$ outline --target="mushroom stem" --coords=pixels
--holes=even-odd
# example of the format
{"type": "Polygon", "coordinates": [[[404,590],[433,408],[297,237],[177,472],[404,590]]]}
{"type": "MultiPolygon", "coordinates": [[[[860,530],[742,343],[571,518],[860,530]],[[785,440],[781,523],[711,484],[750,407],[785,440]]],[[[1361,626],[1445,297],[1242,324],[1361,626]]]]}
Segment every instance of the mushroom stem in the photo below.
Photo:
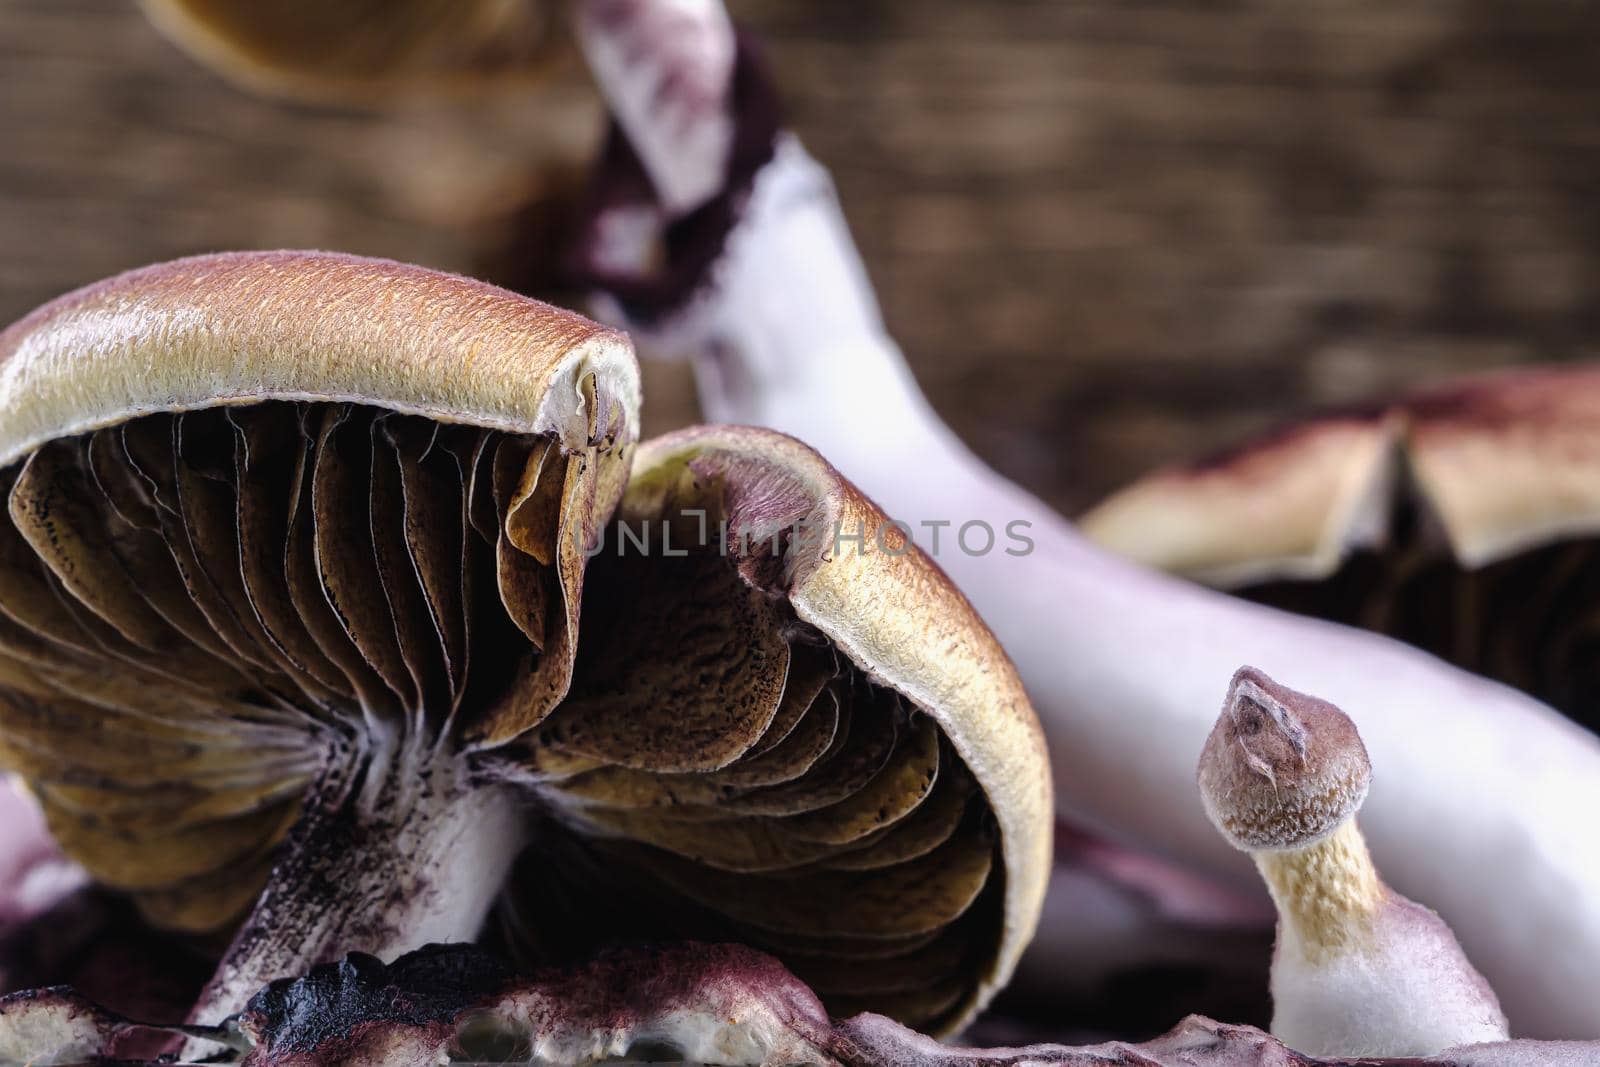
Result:
{"type": "Polygon", "coordinates": [[[1255,859],[1279,912],[1279,926],[1271,977],[1274,1034],[1299,1051],[1316,1055],[1429,1056],[1448,1047],[1506,1039],[1506,1021],[1493,990],[1467,959],[1448,925],[1432,911],[1388,889],[1379,876],[1354,817],[1367,797],[1371,774],[1368,754],[1352,721],[1334,705],[1290,689],[1248,666],[1235,673],[1223,710],[1199,757],[1198,779],[1205,811],[1223,838],[1255,859]]]}
{"type": "Polygon", "coordinates": [[[439,765],[393,769],[375,789],[360,790],[349,773],[332,773],[307,800],[305,817],[293,829],[261,895],[189,1016],[195,1022],[217,1022],[242,1009],[250,996],[271,980],[304,972],[309,966],[360,950],[387,960],[428,943],[468,941],[475,938],[522,842],[524,820],[517,792],[505,786],[470,786],[464,761],[453,757],[439,765]]]}
{"type": "Polygon", "coordinates": [[[1293,946],[1303,956],[1316,956],[1346,947],[1362,930],[1368,929],[1382,899],[1382,885],[1364,839],[1354,820],[1349,820],[1324,839],[1301,848],[1253,853],[1253,858],[1278,911],[1280,944],[1293,946]]]}
{"type": "Polygon", "coordinates": [[[939,419],[886,328],[827,171],[785,130],[756,174],[723,250],[687,300],[642,322],[630,319],[632,304],[602,291],[596,313],[631,329],[642,354],[692,359],[703,411],[710,420],[775,427],[813,445],[908,529],[973,603],[1017,664],[1048,738],[1059,814],[1252,886],[1249,867],[1222,845],[1192,802],[1192,758],[1211,723],[1206,710],[1239,661],[1253,661],[1368,714],[1368,741],[1391,774],[1366,824],[1379,858],[1398,886],[1440,908],[1503,991],[1520,1028],[1546,1036],[1600,1036],[1600,839],[1587,823],[1600,804],[1600,741],[1543,704],[1385,638],[1271,610],[1139,568],[1098,548],[1041,501],[991,470],[939,419]],[[1485,842],[1494,842],[1525,861],[1484,866],[1485,842]],[[1507,902],[1539,901],[1539,908],[1507,907],[1507,902]]]}

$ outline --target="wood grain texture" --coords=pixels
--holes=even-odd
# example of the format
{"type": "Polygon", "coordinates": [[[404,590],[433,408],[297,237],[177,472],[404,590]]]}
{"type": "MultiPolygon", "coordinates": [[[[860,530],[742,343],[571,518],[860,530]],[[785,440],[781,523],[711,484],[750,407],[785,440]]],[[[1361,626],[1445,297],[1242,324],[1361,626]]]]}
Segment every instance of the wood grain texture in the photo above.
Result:
{"type": "MultiPolygon", "coordinates": [[[[1063,509],[1077,509],[1157,462],[1207,449],[1316,404],[1352,401],[1472,368],[1594,356],[1600,267],[1600,89],[1600,24],[1565,0],[1341,0],[1307,9],[1257,0],[1122,3],[1111,0],[824,0],[732,0],[735,13],[767,39],[801,133],[835,175],[893,328],[938,408],[982,455],[1063,509]]],[[[9,320],[56,292],[137,263],[222,247],[325,246],[498,276],[505,268],[507,219],[551,185],[549,160],[577,168],[595,143],[599,111],[575,78],[544,104],[410,106],[388,115],[289,107],[248,98],[185,60],[127,5],[106,0],[0,0],[0,319],[9,320]]],[[[647,432],[688,421],[692,392],[681,367],[648,371],[647,432]]]]}

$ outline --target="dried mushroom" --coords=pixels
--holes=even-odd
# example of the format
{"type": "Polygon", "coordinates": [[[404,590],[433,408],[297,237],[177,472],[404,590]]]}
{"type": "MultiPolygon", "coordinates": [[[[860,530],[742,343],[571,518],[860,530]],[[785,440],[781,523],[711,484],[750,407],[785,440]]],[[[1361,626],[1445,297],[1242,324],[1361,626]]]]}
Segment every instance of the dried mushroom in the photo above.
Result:
{"type": "Polygon", "coordinates": [[[644,449],[621,514],[639,527],[673,525],[684,549],[619,553],[605,525],[624,490],[636,419],[637,377],[626,339],[581,318],[474,282],[389,263],[309,252],[206,257],[145,269],[61,298],[0,335],[9,524],[0,524],[0,760],[30,784],[59,843],[101,882],[132,894],[149,920],[179,932],[237,931],[193,1017],[214,1022],[266,981],[354,950],[390,956],[428,942],[472,940],[525,845],[498,927],[534,958],[555,958],[619,940],[692,934],[764,946],[815,980],[836,1011],[870,1007],[937,1030],[959,1024],[1006,978],[1035,922],[1049,861],[1050,791],[1038,729],[1008,661],[966,603],[918,553],[832,552],[784,531],[802,518],[878,525],[878,513],[811,451],[779,435],[733,431],[678,435],[644,449]],[[702,517],[718,536],[689,540],[702,517]]]}

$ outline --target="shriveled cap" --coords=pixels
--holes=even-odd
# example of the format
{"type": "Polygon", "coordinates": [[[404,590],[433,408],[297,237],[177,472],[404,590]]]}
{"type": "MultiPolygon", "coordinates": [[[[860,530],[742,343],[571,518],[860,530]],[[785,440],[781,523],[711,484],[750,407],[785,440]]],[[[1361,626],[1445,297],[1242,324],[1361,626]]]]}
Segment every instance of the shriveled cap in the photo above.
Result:
{"type": "Polygon", "coordinates": [[[1371,773],[1368,755],[1353,722],[1333,704],[1280,685],[1253,667],[1243,667],[1233,677],[1220,715],[1202,750],[1197,779],[1208,817],[1228,841],[1246,851],[1302,848],[1326,837],[1359,809],[1367,794],[1371,773]]]}

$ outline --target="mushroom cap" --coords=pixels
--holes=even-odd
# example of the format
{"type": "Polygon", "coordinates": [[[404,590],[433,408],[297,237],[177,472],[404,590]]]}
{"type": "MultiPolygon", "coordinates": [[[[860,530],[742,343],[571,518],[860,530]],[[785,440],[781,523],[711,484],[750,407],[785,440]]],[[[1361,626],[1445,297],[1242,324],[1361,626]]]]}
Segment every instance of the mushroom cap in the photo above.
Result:
{"type": "Polygon", "coordinates": [[[975,986],[937,1028],[942,1033],[958,1032],[1008,980],[1037,923],[1052,857],[1053,803],[1047,756],[1041,730],[1014,666],[966,599],[932,560],[905,541],[895,541],[886,516],[812,449],[785,434],[751,427],[719,426],[687,428],[640,444],[620,514],[625,519],[650,518],[686,500],[716,497],[727,526],[726,541],[746,579],[787,600],[800,620],[815,627],[874,682],[898,692],[935,721],[981,787],[998,826],[1004,870],[1004,913],[998,941],[975,986]],[[743,552],[739,546],[768,544],[772,531],[797,528],[805,532],[825,531],[820,541],[792,538],[781,555],[743,552]],[[880,529],[892,533],[882,543],[875,536],[880,529]],[[865,530],[865,546],[850,537],[865,530]],[[830,544],[834,530],[845,534],[830,544]]]}
{"type": "Polygon", "coordinates": [[[637,365],[627,336],[567,311],[480,282],[396,262],[323,252],[286,251],[206,255],[145,267],[96,283],[47,303],[0,334],[0,465],[8,464],[49,440],[85,432],[154,412],[176,412],[270,400],[358,402],[410,414],[508,432],[554,435],[569,449],[588,447],[592,417],[581,381],[594,374],[599,406],[620,415],[622,441],[637,437],[640,390],[637,365]]]}
{"type": "Polygon", "coordinates": [[[396,91],[467,88],[493,83],[525,84],[548,74],[570,49],[559,3],[542,0],[295,0],[261,3],[248,0],[141,0],[151,20],[179,46],[224,75],[252,90],[309,99],[378,100],[396,91]]]}
{"type": "Polygon", "coordinates": [[[1207,459],[1162,469],[1113,494],[1081,519],[1081,527],[1094,541],[1142,563],[1219,586],[1233,587],[1273,578],[1318,579],[1332,574],[1353,550],[1382,543],[1391,528],[1398,479],[1409,477],[1426,521],[1435,523],[1459,565],[1473,569],[1551,540],[1600,531],[1600,367],[1524,369],[1473,378],[1367,409],[1319,416],[1244,443],[1207,459]]]}
{"type": "Polygon", "coordinates": [[[1218,720],[1202,749],[1197,776],[1206,813],[1222,835],[1240,850],[1255,851],[1303,848],[1328,836],[1359,809],[1368,792],[1371,775],[1370,760],[1353,722],[1333,704],[1278,684],[1256,668],[1245,666],[1234,674],[1218,720]]]}

